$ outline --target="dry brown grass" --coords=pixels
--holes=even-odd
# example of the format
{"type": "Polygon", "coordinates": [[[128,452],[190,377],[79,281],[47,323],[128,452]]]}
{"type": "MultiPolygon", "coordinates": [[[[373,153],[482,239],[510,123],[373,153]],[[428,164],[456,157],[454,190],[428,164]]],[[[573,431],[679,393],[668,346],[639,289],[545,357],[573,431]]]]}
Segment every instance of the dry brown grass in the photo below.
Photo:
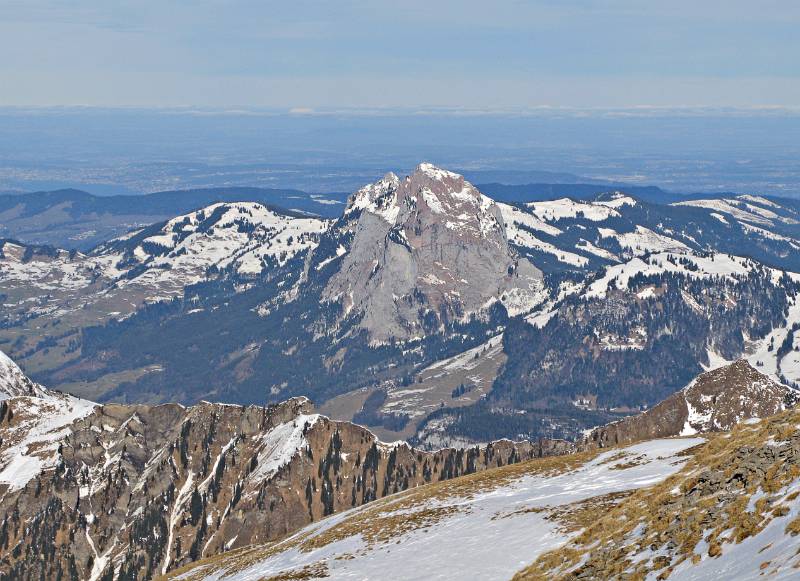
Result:
{"type": "MultiPolygon", "coordinates": [[[[724,544],[741,541],[760,532],[774,518],[788,514],[788,507],[781,503],[780,491],[800,476],[800,467],[778,459],[767,469],[763,479],[751,478],[747,488],[722,498],[719,492],[712,494],[696,489],[702,473],[710,470],[721,472],[724,481],[731,477],[737,466],[736,452],[746,446],[761,448],[771,438],[778,442],[796,437],[800,412],[793,411],[784,413],[754,425],[741,425],[728,435],[709,435],[706,443],[691,450],[689,460],[679,472],[657,485],[637,491],[622,501],[603,510],[587,511],[584,530],[562,548],[544,554],[533,564],[516,575],[515,581],[567,579],[587,558],[595,578],[643,578],[649,573],[660,572],[659,578],[667,578],[674,567],[684,560],[696,561],[701,557],[693,551],[701,540],[707,540],[709,557],[719,556],[724,550],[724,544]],[[648,547],[662,548],[669,542],[673,543],[672,557],[634,564],[632,557],[648,547]],[[754,510],[747,511],[751,496],[760,487],[767,494],[755,504],[754,510]],[[631,534],[638,525],[643,526],[641,535],[637,537],[631,534]]],[[[800,534],[800,516],[787,526],[787,533],[800,534]]],[[[784,500],[795,500],[798,495],[794,493],[784,500]]]]}
{"type": "Polygon", "coordinates": [[[546,520],[559,524],[558,531],[565,534],[577,532],[584,529],[594,523],[612,508],[631,495],[634,491],[621,491],[590,498],[570,504],[551,507],[533,507],[520,509],[515,511],[498,515],[494,518],[506,518],[531,513],[544,513],[546,520]]]}
{"type": "Polygon", "coordinates": [[[785,531],[787,534],[791,534],[793,536],[797,536],[800,532],[800,516],[794,519],[786,525],[785,531]]]}
{"type": "Polygon", "coordinates": [[[263,579],[263,581],[304,581],[329,577],[329,572],[327,564],[322,562],[311,564],[300,568],[282,572],[276,575],[263,579]]]}

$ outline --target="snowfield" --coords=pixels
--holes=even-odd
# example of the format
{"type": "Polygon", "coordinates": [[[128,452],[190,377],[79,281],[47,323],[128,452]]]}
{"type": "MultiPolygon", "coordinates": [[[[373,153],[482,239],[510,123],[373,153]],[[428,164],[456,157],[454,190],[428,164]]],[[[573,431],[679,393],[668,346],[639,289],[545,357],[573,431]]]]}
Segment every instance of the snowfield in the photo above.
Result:
{"type": "MultiPolygon", "coordinates": [[[[179,578],[244,581],[303,571],[326,570],[331,579],[384,579],[389,571],[393,580],[440,579],[470,579],[483,580],[508,579],[544,552],[562,545],[572,535],[560,530],[558,524],[547,520],[545,510],[612,493],[636,489],[658,483],[681,468],[685,460],[679,453],[702,442],[701,437],[657,440],[628,447],[622,451],[637,459],[636,465],[620,469],[615,459],[620,450],[606,452],[573,469],[554,474],[535,474],[536,461],[530,463],[530,472],[505,476],[502,468],[496,471],[496,481],[461,494],[456,484],[444,482],[402,493],[329,518],[309,526],[286,540],[270,547],[268,557],[242,567],[235,554],[209,565],[202,566],[179,578]],[[388,540],[370,540],[370,534],[354,527],[367,513],[398,529],[388,540]],[[354,531],[344,536],[335,532],[341,528],[354,531]],[[417,494],[418,501],[407,502],[417,494]]],[[[240,554],[251,560],[253,556],[246,551],[240,554]]]]}
{"type": "MultiPolygon", "coordinates": [[[[281,214],[253,201],[212,205],[169,220],[149,236],[140,231],[130,233],[106,243],[87,254],[53,249],[47,253],[26,255],[26,248],[12,242],[0,242],[0,282],[11,297],[26,297],[32,293],[47,299],[28,307],[31,312],[59,316],[85,308],[85,304],[103,301],[131,302],[130,309],[140,302],[153,302],[181,295],[185,287],[208,279],[210,269],[230,269],[241,275],[257,275],[263,273],[269,263],[284,264],[298,253],[317,246],[319,236],[328,229],[329,221],[281,214]]],[[[7,307],[21,307],[24,303],[20,302],[3,305],[7,307]]]]}

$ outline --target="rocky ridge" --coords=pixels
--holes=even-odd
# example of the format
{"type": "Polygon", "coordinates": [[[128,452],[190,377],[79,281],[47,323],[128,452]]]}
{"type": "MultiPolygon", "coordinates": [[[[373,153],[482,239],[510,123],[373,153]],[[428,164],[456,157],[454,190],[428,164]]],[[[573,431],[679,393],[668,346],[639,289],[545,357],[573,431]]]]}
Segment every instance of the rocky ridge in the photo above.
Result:
{"type": "Polygon", "coordinates": [[[43,396],[46,392],[42,387],[30,380],[12,360],[4,353],[0,350],[0,401],[14,397],[25,396],[43,396]]]}
{"type": "Polygon", "coordinates": [[[199,558],[251,544],[277,540],[322,517],[416,486],[533,458],[571,452],[574,446],[565,442],[513,443],[505,440],[480,447],[423,452],[402,443],[382,444],[366,428],[316,415],[308,399],[298,398],[268,407],[213,404],[205,402],[188,408],[180,405],[99,405],[45,390],[41,397],[19,396],[2,401],[0,419],[0,579],[148,579],[199,558]]]}
{"type": "Polygon", "coordinates": [[[698,435],[654,439],[643,431],[644,440],[634,444],[623,442],[604,451],[593,445],[578,453],[554,458],[542,458],[408,491],[311,525],[280,543],[249,547],[212,560],[204,560],[176,572],[171,578],[193,581],[337,577],[375,578],[388,569],[396,579],[417,579],[423,576],[464,576],[541,581],[553,579],[752,579],[762,575],[791,580],[799,566],[796,537],[800,532],[800,412],[790,409],[765,418],[746,417],[748,408],[759,414],[781,409],[786,388],[773,383],[742,361],[704,374],[680,394],[686,406],[697,405],[704,418],[680,418],[673,426],[705,433],[698,435]]]}

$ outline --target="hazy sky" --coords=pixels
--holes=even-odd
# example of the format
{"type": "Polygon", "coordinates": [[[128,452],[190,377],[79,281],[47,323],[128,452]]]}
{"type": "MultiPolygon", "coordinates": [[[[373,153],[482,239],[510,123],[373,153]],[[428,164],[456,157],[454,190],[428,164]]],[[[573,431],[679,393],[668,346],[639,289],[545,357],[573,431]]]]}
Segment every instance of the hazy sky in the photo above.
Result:
{"type": "Polygon", "coordinates": [[[338,0],[334,1],[270,0],[0,0],[0,105],[198,106],[215,107],[258,106],[286,108],[409,107],[527,108],[541,106],[599,107],[662,106],[800,106],[800,3],[795,0],[532,0],[338,0]]]}

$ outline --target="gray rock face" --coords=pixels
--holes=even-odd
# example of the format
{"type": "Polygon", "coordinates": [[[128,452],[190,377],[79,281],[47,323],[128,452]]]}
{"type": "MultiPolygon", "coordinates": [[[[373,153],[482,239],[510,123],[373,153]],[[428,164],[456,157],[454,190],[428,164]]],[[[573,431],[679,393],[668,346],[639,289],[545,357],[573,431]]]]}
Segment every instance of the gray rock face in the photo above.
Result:
{"type": "Polygon", "coordinates": [[[791,407],[797,402],[798,394],[790,388],[775,382],[755,369],[744,359],[723,367],[706,372],[700,375],[689,385],[642,414],[624,419],[594,430],[588,438],[588,445],[605,446],[628,443],[647,439],[708,432],[730,430],[738,423],[747,419],[769,417],[791,407]]]}
{"type": "Polygon", "coordinates": [[[394,339],[408,339],[441,329],[451,322],[462,321],[489,308],[497,300],[513,315],[528,311],[546,298],[541,272],[527,260],[517,256],[509,246],[504,221],[498,206],[459,175],[422,163],[411,176],[401,179],[390,173],[379,181],[360,190],[351,197],[345,215],[353,220],[354,238],[350,249],[337,274],[332,277],[323,295],[328,301],[341,301],[345,315],[361,316],[361,326],[369,331],[371,339],[378,343],[394,339]]]}

